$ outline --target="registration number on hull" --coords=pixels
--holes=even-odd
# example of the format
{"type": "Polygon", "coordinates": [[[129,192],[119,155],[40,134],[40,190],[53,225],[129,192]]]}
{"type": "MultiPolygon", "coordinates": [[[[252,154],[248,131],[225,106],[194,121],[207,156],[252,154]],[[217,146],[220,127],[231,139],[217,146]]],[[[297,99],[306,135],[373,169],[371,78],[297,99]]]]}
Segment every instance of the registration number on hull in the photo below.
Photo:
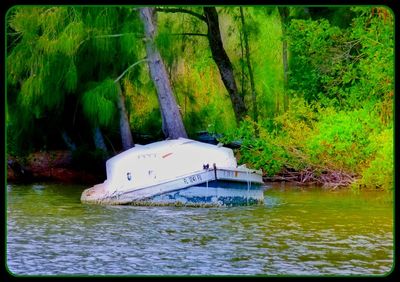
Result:
{"type": "Polygon", "coordinates": [[[202,182],[202,178],[201,175],[195,175],[193,176],[185,177],[183,180],[185,184],[190,184],[202,182]]]}
{"type": "Polygon", "coordinates": [[[233,178],[238,177],[238,171],[223,171],[223,177],[229,178],[233,178]]]}

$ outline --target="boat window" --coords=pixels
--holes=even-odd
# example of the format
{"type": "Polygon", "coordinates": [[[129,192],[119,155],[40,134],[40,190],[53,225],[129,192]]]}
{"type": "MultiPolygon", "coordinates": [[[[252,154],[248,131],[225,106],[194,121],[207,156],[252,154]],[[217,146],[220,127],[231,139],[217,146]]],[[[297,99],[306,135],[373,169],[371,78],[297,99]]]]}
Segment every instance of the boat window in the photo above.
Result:
{"type": "Polygon", "coordinates": [[[127,179],[130,181],[132,177],[130,172],[128,172],[127,175],[127,179]]]}

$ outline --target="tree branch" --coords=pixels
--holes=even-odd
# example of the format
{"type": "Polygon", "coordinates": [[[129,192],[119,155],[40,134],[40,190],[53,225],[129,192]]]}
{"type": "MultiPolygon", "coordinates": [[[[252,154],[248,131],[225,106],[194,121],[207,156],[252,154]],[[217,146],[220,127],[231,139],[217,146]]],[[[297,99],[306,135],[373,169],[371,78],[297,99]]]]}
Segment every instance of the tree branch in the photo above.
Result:
{"type": "Polygon", "coordinates": [[[160,12],[173,13],[184,13],[189,14],[205,22],[206,22],[206,17],[198,13],[194,12],[193,11],[180,8],[156,8],[155,10],[160,12]]]}
{"type": "Polygon", "coordinates": [[[145,61],[149,61],[148,60],[147,58],[144,58],[140,60],[129,66],[118,78],[114,80],[114,83],[117,83],[131,68],[140,63],[145,61]]]}
{"type": "MultiPolygon", "coordinates": [[[[127,35],[138,35],[138,33],[122,33],[120,34],[115,34],[103,35],[99,35],[92,37],[91,38],[91,39],[96,38],[106,38],[121,37],[127,35]]],[[[137,38],[141,38],[144,36],[140,36],[137,38]]]]}
{"type": "Polygon", "coordinates": [[[169,35],[178,36],[202,36],[206,37],[208,36],[207,34],[197,33],[172,33],[169,35]]]}

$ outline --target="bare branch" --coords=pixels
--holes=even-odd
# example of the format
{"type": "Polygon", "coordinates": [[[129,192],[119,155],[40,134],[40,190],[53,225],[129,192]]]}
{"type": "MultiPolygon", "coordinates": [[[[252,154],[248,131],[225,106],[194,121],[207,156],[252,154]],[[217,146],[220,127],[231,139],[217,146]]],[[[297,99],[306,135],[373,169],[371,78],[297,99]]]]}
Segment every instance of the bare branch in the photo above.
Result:
{"type": "Polygon", "coordinates": [[[205,37],[209,36],[207,34],[197,33],[172,33],[169,35],[178,36],[201,36],[205,37]]]}
{"type": "MultiPolygon", "coordinates": [[[[98,35],[91,38],[107,38],[120,37],[128,35],[138,35],[138,33],[122,33],[120,34],[116,34],[102,35],[98,35]]],[[[144,36],[139,36],[139,38],[141,38],[144,36]]]]}
{"type": "Polygon", "coordinates": [[[114,80],[114,83],[117,83],[131,68],[140,63],[145,61],[149,61],[148,60],[147,58],[144,58],[140,60],[129,66],[118,78],[114,80]]]}
{"type": "Polygon", "coordinates": [[[206,17],[198,13],[194,12],[190,10],[179,8],[156,8],[156,11],[170,13],[184,13],[189,14],[205,22],[206,22],[206,17]]]}

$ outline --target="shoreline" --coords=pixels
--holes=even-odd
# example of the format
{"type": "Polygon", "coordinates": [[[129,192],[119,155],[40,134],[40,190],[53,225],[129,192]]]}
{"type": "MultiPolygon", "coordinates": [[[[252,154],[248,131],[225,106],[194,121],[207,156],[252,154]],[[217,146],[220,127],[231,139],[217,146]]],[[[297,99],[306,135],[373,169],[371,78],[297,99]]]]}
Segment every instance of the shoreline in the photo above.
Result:
{"type": "MultiPolygon", "coordinates": [[[[101,171],[97,172],[80,169],[76,161],[74,161],[71,151],[61,150],[56,150],[58,151],[37,152],[30,154],[26,157],[18,157],[8,156],[7,165],[7,183],[20,184],[28,184],[40,182],[54,182],[64,184],[74,184],[93,185],[99,182],[103,182],[105,178],[105,172],[101,171]]],[[[97,163],[92,165],[95,168],[102,164],[97,163]]]]}
{"type": "MultiPolygon", "coordinates": [[[[79,184],[92,186],[96,184],[104,182],[106,178],[105,170],[100,168],[105,166],[105,161],[94,163],[91,170],[79,169],[82,163],[73,159],[72,152],[65,150],[55,150],[57,151],[38,152],[32,153],[25,157],[20,157],[8,156],[7,169],[7,183],[14,184],[49,183],[72,184],[79,184]]],[[[322,174],[316,175],[311,169],[300,171],[285,171],[279,174],[272,176],[263,176],[264,183],[286,183],[301,186],[320,186],[332,190],[340,188],[349,188],[356,179],[354,175],[350,175],[339,171],[328,171],[322,174]]]]}

